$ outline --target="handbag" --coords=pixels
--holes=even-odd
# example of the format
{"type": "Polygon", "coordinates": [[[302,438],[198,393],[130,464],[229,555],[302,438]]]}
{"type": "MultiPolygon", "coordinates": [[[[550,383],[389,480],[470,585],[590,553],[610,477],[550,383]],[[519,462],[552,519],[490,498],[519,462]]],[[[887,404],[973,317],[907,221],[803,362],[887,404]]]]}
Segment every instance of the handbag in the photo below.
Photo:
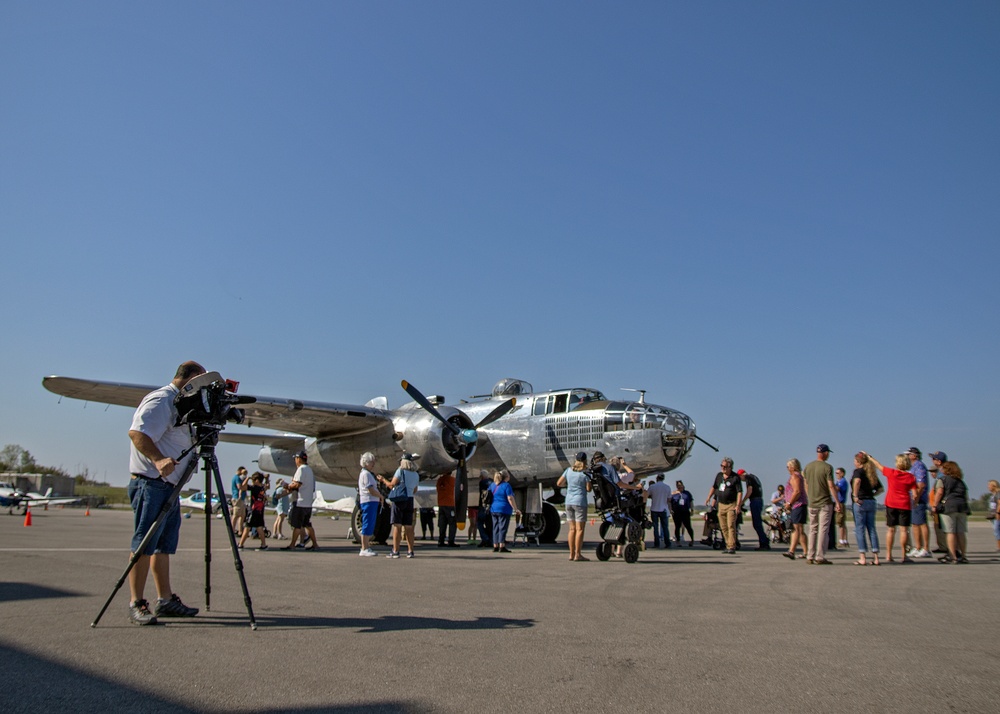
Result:
{"type": "Polygon", "coordinates": [[[406,484],[406,472],[400,468],[395,475],[398,480],[397,485],[392,488],[388,494],[388,498],[391,502],[396,503],[407,501],[410,497],[406,484]]]}

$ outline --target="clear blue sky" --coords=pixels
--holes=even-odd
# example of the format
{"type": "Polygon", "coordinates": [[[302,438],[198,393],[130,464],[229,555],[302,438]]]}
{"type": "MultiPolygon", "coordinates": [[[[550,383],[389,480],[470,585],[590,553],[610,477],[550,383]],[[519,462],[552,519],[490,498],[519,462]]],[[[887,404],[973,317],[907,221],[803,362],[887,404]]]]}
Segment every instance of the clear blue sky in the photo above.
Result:
{"type": "MultiPolygon", "coordinates": [[[[904,448],[943,449],[964,468],[977,496],[996,473],[998,304],[995,274],[1000,257],[1000,4],[993,2],[802,3],[798,2],[386,2],[44,3],[7,0],[0,7],[0,235],[3,248],[0,444],[19,443],[41,462],[124,484],[130,410],[58,399],[39,386],[47,373],[163,385],[182,360],[195,359],[242,382],[243,392],[353,403],[385,394],[393,407],[407,400],[399,379],[454,400],[487,391],[502,376],[520,377],[540,388],[589,385],[616,396],[620,387],[645,387],[648,400],[690,413],[703,436],[773,487],[791,456],[811,461],[817,442],[830,443],[838,467],[863,448],[886,462],[904,448]]],[[[704,493],[720,457],[700,445],[677,474],[704,493]]],[[[224,473],[252,460],[255,449],[219,448],[224,473]]]]}

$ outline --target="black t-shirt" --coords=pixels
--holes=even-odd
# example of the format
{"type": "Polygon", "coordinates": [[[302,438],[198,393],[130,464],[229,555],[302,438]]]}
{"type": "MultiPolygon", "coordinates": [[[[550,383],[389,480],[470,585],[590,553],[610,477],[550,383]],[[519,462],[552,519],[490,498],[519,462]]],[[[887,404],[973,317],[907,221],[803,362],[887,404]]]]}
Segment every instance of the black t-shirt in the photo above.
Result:
{"type": "Polygon", "coordinates": [[[728,477],[723,472],[719,472],[716,477],[714,484],[715,494],[720,504],[734,504],[738,501],[738,496],[742,491],[742,482],[739,476],[731,472],[728,477]]]}
{"type": "Polygon", "coordinates": [[[866,471],[861,468],[856,468],[852,475],[852,488],[855,481],[859,482],[857,493],[858,500],[873,500],[875,497],[874,489],[869,480],[866,471]]]}
{"type": "Polygon", "coordinates": [[[749,499],[762,499],[763,495],[762,486],[760,480],[753,474],[746,474],[747,491],[749,499]]]}

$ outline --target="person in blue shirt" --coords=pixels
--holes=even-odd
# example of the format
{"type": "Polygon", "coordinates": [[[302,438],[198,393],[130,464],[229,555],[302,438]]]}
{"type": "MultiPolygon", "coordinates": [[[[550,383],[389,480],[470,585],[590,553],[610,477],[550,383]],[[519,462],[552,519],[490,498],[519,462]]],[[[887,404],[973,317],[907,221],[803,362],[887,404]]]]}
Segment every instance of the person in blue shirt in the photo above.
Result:
{"type": "Polygon", "coordinates": [[[927,558],[933,557],[929,548],[929,529],[927,520],[930,486],[928,479],[928,470],[922,460],[922,452],[916,447],[910,447],[906,453],[910,461],[910,471],[913,475],[916,482],[917,490],[914,501],[911,505],[911,525],[913,534],[914,550],[910,555],[916,558],[920,557],[927,558]]]}
{"type": "Polygon", "coordinates": [[[849,545],[845,513],[847,506],[848,493],[851,489],[850,484],[846,477],[846,472],[844,468],[838,467],[835,471],[835,485],[837,492],[837,498],[841,506],[840,512],[836,514],[836,522],[839,529],[839,545],[844,546],[849,545]]]}
{"type": "Polygon", "coordinates": [[[247,512],[245,497],[246,491],[242,485],[249,475],[246,467],[240,466],[232,480],[231,485],[231,503],[232,509],[231,520],[234,533],[241,533],[246,520],[247,512]]]}
{"type": "Polygon", "coordinates": [[[512,488],[509,483],[510,475],[506,470],[496,472],[494,476],[494,483],[491,488],[492,498],[490,509],[491,516],[493,523],[493,553],[509,553],[510,551],[507,546],[507,536],[511,515],[522,513],[517,509],[512,488]]]}
{"type": "Polygon", "coordinates": [[[590,559],[582,556],[581,552],[588,509],[588,492],[592,489],[589,480],[585,472],[587,467],[587,457],[585,452],[580,452],[575,455],[574,464],[565,470],[557,482],[557,487],[566,487],[565,506],[567,523],[569,527],[568,542],[570,552],[569,561],[586,561],[590,559]]]}

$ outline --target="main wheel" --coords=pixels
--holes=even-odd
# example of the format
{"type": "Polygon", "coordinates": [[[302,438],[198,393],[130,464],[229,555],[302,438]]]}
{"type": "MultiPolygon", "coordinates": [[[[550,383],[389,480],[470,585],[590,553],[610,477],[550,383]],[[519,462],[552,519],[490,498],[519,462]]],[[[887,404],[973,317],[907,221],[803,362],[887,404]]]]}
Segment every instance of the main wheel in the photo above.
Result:
{"type": "Polygon", "coordinates": [[[542,519],[542,523],[539,529],[539,541],[542,543],[555,543],[561,529],[561,525],[558,511],[555,506],[549,503],[543,503],[542,519]]]}
{"type": "Polygon", "coordinates": [[[596,548],[596,557],[601,561],[606,561],[610,559],[613,547],[611,543],[605,542],[600,542],[596,548]]]}
{"type": "Polygon", "coordinates": [[[623,557],[626,563],[632,564],[638,561],[640,551],[638,545],[634,543],[629,543],[624,547],[623,557]]]}

